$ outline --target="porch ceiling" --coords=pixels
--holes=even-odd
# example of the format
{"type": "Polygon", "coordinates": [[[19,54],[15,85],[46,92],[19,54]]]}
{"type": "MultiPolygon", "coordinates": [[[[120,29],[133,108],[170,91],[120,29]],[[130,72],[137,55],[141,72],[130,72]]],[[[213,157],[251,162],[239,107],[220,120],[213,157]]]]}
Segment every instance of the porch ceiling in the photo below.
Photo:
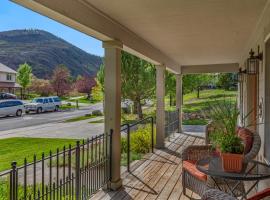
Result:
{"type": "Polygon", "coordinates": [[[256,24],[265,5],[266,0],[216,0],[172,0],[168,1],[160,0],[136,0],[132,1],[122,0],[113,1],[101,0],[82,0],[89,3],[96,8],[144,39],[157,48],[182,65],[196,65],[207,64],[230,63],[237,63],[246,44],[256,24]]]}
{"type": "Polygon", "coordinates": [[[172,0],[168,1],[160,0],[119,0],[115,1],[101,0],[59,0],[55,1],[47,0],[11,0],[72,27],[103,41],[115,39],[123,42],[124,50],[132,53],[156,64],[163,64],[170,68],[173,72],[179,72],[179,66],[192,66],[196,65],[201,66],[209,65],[214,66],[225,66],[215,64],[238,63],[242,54],[253,31],[268,0],[172,0]]]}

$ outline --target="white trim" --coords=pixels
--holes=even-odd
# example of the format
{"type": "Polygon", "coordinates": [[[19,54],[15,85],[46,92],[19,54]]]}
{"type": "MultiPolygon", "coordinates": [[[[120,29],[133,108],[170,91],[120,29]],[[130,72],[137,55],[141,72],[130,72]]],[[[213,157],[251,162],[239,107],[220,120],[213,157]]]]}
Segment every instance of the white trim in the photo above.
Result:
{"type": "Polygon", "coordinates": [[[239,64],[237,63],[225,63],[221,64],[215,64],[197,65],[193,65],[181,66],[181,73],[184,74],[188,74],[205,73],[234,73],[238,72],[239,68],[239,64]]]}

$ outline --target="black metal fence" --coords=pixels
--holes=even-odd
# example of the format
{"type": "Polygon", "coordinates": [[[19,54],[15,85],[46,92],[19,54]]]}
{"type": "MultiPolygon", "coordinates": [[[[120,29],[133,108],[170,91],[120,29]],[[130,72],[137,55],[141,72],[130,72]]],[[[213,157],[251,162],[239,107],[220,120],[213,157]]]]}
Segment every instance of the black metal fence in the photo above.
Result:
{"type": "Polygon", "coordinates": [[[165,137],[169,137],[172,133],[179,132],[179,122],[180,124],[179,115],[179,111],[178,109],[174,111],[166,111],[165,114],[165,137]]]}
{"type": "Polygon", "coordinates": [[[112,144],[112,133],[99,135],[86,140],[78,141],[75,146],[62,147],[61,152],[58,148],[55,154],[50,151],[49,156],[41,155],[41,159],[37,159],[35,154],[32,162],[28,162],[25,158],[24,165],[17,167],[16,161],[12,163],[12,168],[1,174],[0,175],[0,200],[35,200],[44,199],[48,200],[77,199],[87,199],[103,186],[107,184],[110,179],[111,169],[111,162],[110,155],[112,144]]]}
{"type": "Polygon", "coordinates": [[[140,125],[145,125],[150,124],[151,128],[150,130],[151,138],[151,149],[148,149],[152,152],[154,152],[154,118],[152,117],[148,117],[141,120],[131,124],[123,124],[121,127],[121,132],[125,132],[127,135],[127,171],[130,172],[130,166],[131,154],[131,150],[130,145],[131,139],[130,135],[132,132],[133,131],[137,130],[139,124],[140,125]]]}

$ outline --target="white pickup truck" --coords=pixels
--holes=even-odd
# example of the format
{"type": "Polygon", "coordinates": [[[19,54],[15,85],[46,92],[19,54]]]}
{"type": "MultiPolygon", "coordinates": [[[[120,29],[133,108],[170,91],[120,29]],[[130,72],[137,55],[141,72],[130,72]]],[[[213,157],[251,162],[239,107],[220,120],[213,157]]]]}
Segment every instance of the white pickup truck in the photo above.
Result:
{"type": "Polygon", "coordinates": [[[58,111],[61,105],[61,101],[59,97],[55,96],[53,97],[44,97],[34,98],[30,103],[26,104],[25,105],[25,111],[26,113],[33,112],[40,113],[48,111],[58,111]]]}

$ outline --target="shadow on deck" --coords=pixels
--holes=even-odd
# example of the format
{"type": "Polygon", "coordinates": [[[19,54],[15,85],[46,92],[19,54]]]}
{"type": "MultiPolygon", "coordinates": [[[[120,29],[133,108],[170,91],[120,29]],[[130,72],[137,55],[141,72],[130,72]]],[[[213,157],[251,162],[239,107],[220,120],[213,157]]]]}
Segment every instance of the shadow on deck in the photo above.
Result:
{"type": "MultiPolygon", "coordinates": [[[[108,199],[113,199],[117,200],[124,199],[136,199],[140,200],[147,199],[189,199],[182,194],[182,184],[181,180],[182,170],[182,163],[181,154],[183,149],[188,146],[194,144],[204,144],[204,140],[198,137],[182,134],[176,134],[168,139],[170,140],[166,142],[166,148],[161,150],[156,149],[154,153],[148,154],[142,160],[135,162],[131,165],[131,173],[126,172],[122,173],[123,187],[116,191],[110,191],[102,190],[97,193],[92,199],[101,199],[103,200],[108,199]]],[[[195,198],[199,197],[195,194],[190,193],[189,195],[195,198]]]]}

